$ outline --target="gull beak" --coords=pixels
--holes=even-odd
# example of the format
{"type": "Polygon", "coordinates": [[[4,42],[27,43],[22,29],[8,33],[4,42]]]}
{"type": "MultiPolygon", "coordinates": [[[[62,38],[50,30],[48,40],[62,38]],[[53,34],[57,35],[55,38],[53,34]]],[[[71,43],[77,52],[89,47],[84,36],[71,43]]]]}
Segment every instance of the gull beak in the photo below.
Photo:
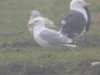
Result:
{"type": "Polygon", "coordinates": [[[33,23],[33,19],[31,19],[30,21],[29,19],[28,25],[34,24],[33,23]]]}
{"type": "Polygon", "coordinates": [[[33,20],[29,20],[28,25],[27,23],[28,30],[32,33],[33,32],[34,24],[33,20]]]}

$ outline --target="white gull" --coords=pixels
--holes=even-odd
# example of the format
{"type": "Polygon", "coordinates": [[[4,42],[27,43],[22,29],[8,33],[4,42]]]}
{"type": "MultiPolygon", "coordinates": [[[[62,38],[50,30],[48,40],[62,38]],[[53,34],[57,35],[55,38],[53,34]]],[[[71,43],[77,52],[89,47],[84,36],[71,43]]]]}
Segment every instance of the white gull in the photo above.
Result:
{"type": "Polygon", "coordinates": [[[45,19],[41,17],[38,17],[36,18],[30,23],[34,25],[33,31],[33,35],[35,40],[40,46],[44,47],[57,46],[65,46],[76,47],[76,45],[71,44],[69,44],[73,42],[73,40],[62,35],[62,34],[55,30],[51,29],[47,27],[46,27],[45,23],[45,19]]]}

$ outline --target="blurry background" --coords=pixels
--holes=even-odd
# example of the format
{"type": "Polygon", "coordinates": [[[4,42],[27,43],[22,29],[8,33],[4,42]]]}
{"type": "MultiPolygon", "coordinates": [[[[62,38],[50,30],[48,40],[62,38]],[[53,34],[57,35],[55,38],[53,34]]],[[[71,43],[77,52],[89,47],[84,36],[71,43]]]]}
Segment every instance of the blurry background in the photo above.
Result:
{"type": "MultiPolygon", "coordinates": [[[[86,69],[88,68],[85,64],[85,67],[80,66],[79,64],[85,62],[83,61],[90,62],[96,60],[100,61],[100,1],[98,0],[85,0],[90,4],[89,8],[92,16],[91,26],[89,32],[85,33],[85,34],[81,41],[82,41],[81,45],[79,47],[75,48],[70,48],[58,47],[51,49],[53,48],[42,48],[35,43],[33,39],[33,37],[28,31],[27,24],[30,16],[30,12],[35,9],[40,11],[41,14],[43,14],[43,16],[50,18],[55,23],[56,27],[58,23],[60,18],[63,14],[65,11],[69,10],[69,6],[70,0],[0,0],[0,75],[83,75],[85,74],[81,72],[85,72],[86,74],[87,75],[91,75],[94,73],[89,73],[90,69],[86,69]]],[[[100,75],[100,73],[98,74],[99,75],[100,75]]]]}

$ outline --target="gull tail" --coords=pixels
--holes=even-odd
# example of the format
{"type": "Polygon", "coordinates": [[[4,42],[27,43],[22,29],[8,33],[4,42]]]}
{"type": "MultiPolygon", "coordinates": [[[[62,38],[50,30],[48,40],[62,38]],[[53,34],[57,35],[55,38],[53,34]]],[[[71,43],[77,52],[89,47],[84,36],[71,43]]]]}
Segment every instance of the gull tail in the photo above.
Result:
{"type": "Polygon", "coordinates": [[[71,44],[64,44],[64,46],[73,47],[77,47],[77,45],[71,44]]]}
{"type": "Polygon", "coordinates": [[[78,43],[79,42],[73,41],[70,43],[64,44],[64,46],[72,47],[76,47],[78,43]]]}

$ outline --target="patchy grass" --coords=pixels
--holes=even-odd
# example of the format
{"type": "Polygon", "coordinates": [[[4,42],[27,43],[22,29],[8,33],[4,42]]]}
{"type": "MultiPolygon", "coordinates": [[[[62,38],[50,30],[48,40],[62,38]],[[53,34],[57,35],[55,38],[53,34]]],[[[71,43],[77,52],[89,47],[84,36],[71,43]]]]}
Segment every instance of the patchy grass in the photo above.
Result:
{"type": "Polygon", "coordinates": [[[68,72],[72,69],[77,67],[80,62],[89,59],[95,59],[100,60],[100,38],[99,27],[100,29],[99,20],[98,22],[99,18],[96,14],[99,13],[99,9],[100,5],[98,4],[91,5],[90,8],[92,15],[92,21],[90,31],[85,34],[85,38],[82,39],[82,42],[79,47],[75,48],[67,48],[62,47],[50,48],[42,48],[35,43],[32,36],[30,34],[27,29],[27,26],[26,26],[29,19],[30,11],[34,9],[36,9],[40,11],[43,15],[49,18],[54,21],[57,26],[59,19],[63,13],[64,12],[67,10],[68,10],[69,6],[68,6],[70,1],[62,0],[21,0],[0,0],[0,75],[23,75],[29,75],[30,72],[24,73],[26,71],[35,71],[35,73],[32,74],[35,75],[43,75],[46,71],[46,75],[68,75],[67,71],[68,72]],[[36,70],[40,71],[44,71],[40,74],[34,74],[36,73],[36,70]],[[18,69],[22,70],[19,72],[14,65],[15,65],[19,66],[18,69]],[[12,65],[16,70],[12,70],[12,65]],[[10,70],[6,69],[9,68],[10,68],[10,70]],[[6,71],[8,72],[4,72],[4,70],[6,71]],[[53,72],[53,74],[51,73],[49,72],[53,72]],[[32,67],[29,66],[33,65],[32,66],[32,67]]]}

